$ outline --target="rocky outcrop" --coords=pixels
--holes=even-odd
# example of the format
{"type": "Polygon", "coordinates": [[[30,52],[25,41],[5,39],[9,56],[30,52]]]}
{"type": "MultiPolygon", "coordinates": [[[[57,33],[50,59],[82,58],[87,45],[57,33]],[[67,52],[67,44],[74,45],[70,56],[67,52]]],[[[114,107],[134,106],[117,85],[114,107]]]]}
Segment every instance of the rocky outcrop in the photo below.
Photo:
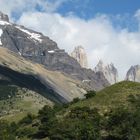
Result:
{"type": "Polygon", "coordinates": [[[71,54],[71,56],[77,60],[81,66],[81,67],[88,68],[87,53],[86,55],[85,49],[81,46],[77,46],[77,48],[76,46],[71,54]]]}
{"type": "Polygon", "coordinates": [[[5,14],[0,11],[0,20],[9,22],[9,18],[8,15],[5,14]]]}
{"type": "Polygon", "coordinates": [[[65,50],[59,49],[59,48],[55,42],[48,37],[43,35],[43,34],[26,28],[18,25],[2,21],[4,22],[0,22],[0,29],[2,30],[1,35],[1,46],[10,50],[25,58],[34,62],[36,62],[43,65],[48,69],[50,70],[63,72],[66,75],[71,78],[79,80],[85,84],[85,86],[89,86],[91,90],[99,90],[110,84],[108,82],[102,74],[102,77],[99,73],[95,73],[94,71],[83,68],[80,65],[77,61],[66,53],[65,50]]]}
{"type": "Polygon", "coordinates": [[[118,82],[118,71],[117,70],[112,63],[107,65],[104,64],[102,60],[101,59],[97,65],[94,70],[96,71],[94,72],[102,72],[103,74],[110,84],[116,84],[114,83],[118,82]]]}
{"type": "Polygon", "coordinates": [[[125,80],[129,81],[140,82],[140,65],[134,65],[136,66],[131,66],[126,75],[126,76],[125,80]]]}

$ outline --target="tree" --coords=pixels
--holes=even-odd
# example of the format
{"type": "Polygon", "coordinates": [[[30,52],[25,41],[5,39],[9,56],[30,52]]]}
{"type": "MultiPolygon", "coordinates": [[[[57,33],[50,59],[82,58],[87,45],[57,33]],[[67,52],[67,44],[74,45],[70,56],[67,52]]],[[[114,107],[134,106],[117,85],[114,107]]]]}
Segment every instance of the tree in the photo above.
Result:
{"type": "Polygon", "coordinates": [[[53,121],[54,123],[55,115],[55,110],[52,108],[46,105],[47,106],[44,106],[40,111],[39,109],[38,117],[41,123],[41,125],[39,127],[39,131],[37,135],[38,138],[43,138],[49,135],[49,131],[52,127],[53,121]]]}
{"type": "Polygon", "coordinates": [[[55,113],[54,109],[46,105],[47,106],[45,106],[40,110],[39,111],[38,116],[42,123],[46,123],[47,122],[53,117],[54,117],[55,113]]]}
{"type": "Polygon", "coordinates": [[[21,124],[26,125],[31,124],[35,118],[35,116],[34,115],[29,113],[30,114],[26,114],[28,115],[26,116],[21,120],[19,122],[20,126],[21,124]]]}
{"type": "Polygon", "coordinates": [[[74,98],[72,102],[71,103],[71,104],[76,103],[80,101],[81,100],[77,97],[78,98],[74,98]]]}
{"type": "Polygon", "coordinates": [[[56,123],[52,123],[52,126],[50,130],[49,131],[49,137],[51,140],[58,139],[65,140],[65,139],[69,140],[73,139],[82,140],[92,140],[96,139],[96,140],[100,139],[100,118],[101,118],[97,111],[97,109],[91,109],[87,107],[76,107],[72,109],[71,110],[68,114],[68,115],[63,118],[63,120],[59,121],[56,123]]]}
{"type": "Polygon", "coordinates": [[[95,91],[88,91],[86,95],[85,93],[86,100],[87,99],[94,97],[96,94],[96,92],[95,91]]]}
{"type": "Polygon", "coordinates": [[[12,134],[12,132],[9,125],[6,121],[0,121],[0,140],[16,140],[16,138],[14,134],[13,132],[12,134]]]}
{"type": "Polygon", "coordinates": [[[128,109],[124,107],[120,107],[116,109],[111,111],[108,115],[107,123],[106,126],[106,130],[108,133],[109,134],[106,139],[108,140],[112,138],[112,139],[123,140],[121,139],[126,140],[136,140],[140,138],[140,121],[139,123],[140,117],[140,111],[131,111],[128,109]]]}

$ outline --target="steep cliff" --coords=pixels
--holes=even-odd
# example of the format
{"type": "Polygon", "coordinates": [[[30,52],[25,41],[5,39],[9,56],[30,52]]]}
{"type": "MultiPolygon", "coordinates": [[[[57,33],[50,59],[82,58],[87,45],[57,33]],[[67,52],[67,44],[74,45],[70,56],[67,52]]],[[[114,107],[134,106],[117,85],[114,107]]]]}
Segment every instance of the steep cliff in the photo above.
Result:
{"type": "Polygon", "coordinates": [[[77,60],[81,66],[81,67],[88,68],[87,53],[86,55],[85,49],[81,46],[77,46],[77,48],[76,46],[71,54],[71,56],[77,60]]]}
{"type": "Polygon", "coordinates": [[[126,80],[131,81],[140,82],[140,65],[134,65],[136,66],[131,66],[126,75],[125,81],[126,80]]]}
{"type": "Polygon", "coordinates": [[[115,69],[114,64],[110,63],[112,64],[109,64],[105,65],[101,59],[95,68],[95,72],[99,72],[99,71],[103,73],[105,77],[108,81],[110,84],[116,84],[114,83],[118,82],[118,72],[116,68],[115,69]]]}

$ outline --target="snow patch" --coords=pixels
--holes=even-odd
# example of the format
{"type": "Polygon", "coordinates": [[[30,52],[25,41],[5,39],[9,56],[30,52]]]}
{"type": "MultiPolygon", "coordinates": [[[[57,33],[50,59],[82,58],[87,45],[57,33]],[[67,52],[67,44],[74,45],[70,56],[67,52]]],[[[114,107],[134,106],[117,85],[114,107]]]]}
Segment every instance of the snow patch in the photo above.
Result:
{"type": "Polygon", "coordinates": [[[0,38],[3,32],[2,28],[1,30],[0,28],[0,38]]]}
{"type": "Polygon", "coordinates": [[[3,30],[1,28],[0,30],[0,45],[2,45],[1,38],[2,33],[3,35],[3,30]]]}
{"type": "Polygon", "coordinates": [[[21,52],[19,52],[17,53],[21,56],[22,55],[21,52]]]}
{"type": "Polygon", "coordinates": [[[47,52],[49,53],[55,53],[55,51],[54,50],[50,50],[50,51],[47,52]]]}
{"type": "Polygon", "coordinates": [[[23,32],[29,35],[31,40],[32,39],[39,41],[41,44],[42,40],[40,37],[42,36],[40,34],[34,33],[24,29],[18,26],[15,27],[17,28],[23,32]]]}
{"type": "Polygon", "coordinates": [[[8,22],[4,21],[0,20],[0,25],[12,25],[8,22]]]}

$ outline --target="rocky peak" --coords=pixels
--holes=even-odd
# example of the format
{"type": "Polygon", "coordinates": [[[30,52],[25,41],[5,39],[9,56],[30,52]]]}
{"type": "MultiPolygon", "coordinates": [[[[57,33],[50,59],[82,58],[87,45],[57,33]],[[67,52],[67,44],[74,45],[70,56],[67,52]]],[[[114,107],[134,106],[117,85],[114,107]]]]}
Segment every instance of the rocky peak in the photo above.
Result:
{"type": "Polygon", "coordinates": [[[82,67],[87,68],[88,67],[87,56],[87,55],[84,48],[81,46],[77,46],[77,48],[76,46],[71,54],[71,56],[77,60],[82,67]]]}
{"type": "Polygon", "coordinates": [[[95,71],[100,71],[105,67],[103,62],[104,61],[100,60],[99,61],[96,67],[95,66],[95,71]]]}
{"type": "Polygon", "coordinates": [[[126,80],[131,81],[140,82],[140,65],[134,65],[136,66],[131,66],[126,75],[125,81],[126,80]]]}
{"type": "Polygon", "coordinates": [[[109,64],[105,65],[107,64],[104,64],[102,60],[99,60],[99,62],[95,68],[95,70],[94,68],[95,72],[102,72],[107,80],[108,80],[109,83],[112,84],[116,83],[118,80],[118,72],[113,63],[109,64]]]}
{"type": "Polygon", "coordinates": [[[99,73],[95,73],[94,71],[83,68],[80,66],[87,66],[87,57],[85,51],[82,46],[78,46],[75,50],[75,55],[73,56],[77,57],[78,62],[73,58],[68,55],[65,51],[66,50],[59,49],[56,42],[55,42],[48,37],[40,33],[19,25],[10,23],[9,22],[0,20],[0,47],[3,47],[8,49],[27,59],[32,61],[43,65],[48,69],[54,71],[59,71],[65,73],[68,77],[79,80],[85,85],[83,86],[87,85],[90,89],[95,90],[99,90],[110,84],[108,82],[103,75],[99,73]]]}
{"type": "Polygon", "coordinates": [[[4,21],[9,22],[9,18],[8,15],[5,14],[0,11],[0,20],[4,21]]]}

